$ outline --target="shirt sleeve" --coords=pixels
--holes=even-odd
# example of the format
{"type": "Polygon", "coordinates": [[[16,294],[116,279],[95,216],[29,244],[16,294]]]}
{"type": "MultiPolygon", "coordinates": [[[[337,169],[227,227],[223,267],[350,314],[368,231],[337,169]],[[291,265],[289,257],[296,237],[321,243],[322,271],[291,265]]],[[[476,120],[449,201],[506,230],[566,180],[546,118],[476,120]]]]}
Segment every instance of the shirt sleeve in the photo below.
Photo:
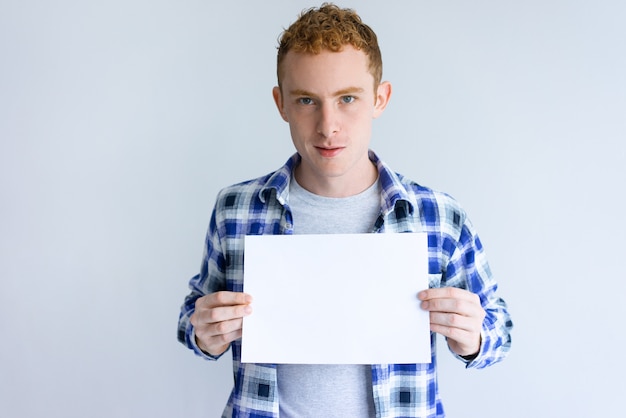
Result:
{"type": "Polygon", "coordinates": [[[194,328],[190,321],[190,319],[195,310],[195,303],[197,299],[208,294],[222,290],[225,290],[225,276],[224,272],[225,262],[225,257],[221,249],[221,241],[218,231],[216,220],[216,209],[214,209],[212,214],[211,219],[206,237],[203,257],[201,266],[200,273],[191,278],[189,282],[190,293],[185,298],[180,312],[178,324],[178,340],[196,354],[201,357],[208,360],[216,360],[221,356],[212,356],[202,351],[198,346],[196,342],[194,328]]]}
{"type": "Polygon", "coordinates": [[[459,287],[470,291],[478,295],[482,306],[486,313],[481,332],[482,342],[478,353],[471,361],[455,354],[455,356],[465,362],[467,368],[483,368],[503,360],[509,352],[511,345],[511,332],[513,324],[505,301],[497,295],[497,283],[493,277],[481,242],[470,221],[466,219],[462,225],[459,237],[445,270],[445,285],[459,287]]]}

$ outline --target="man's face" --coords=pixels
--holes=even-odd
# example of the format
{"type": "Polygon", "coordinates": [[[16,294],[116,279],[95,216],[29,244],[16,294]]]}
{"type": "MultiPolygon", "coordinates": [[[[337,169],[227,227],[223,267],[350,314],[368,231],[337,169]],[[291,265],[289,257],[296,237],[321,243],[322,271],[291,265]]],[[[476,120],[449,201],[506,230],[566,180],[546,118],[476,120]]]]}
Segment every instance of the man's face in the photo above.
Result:
{"type": "Polygon", "coordinates": [[[365,53],[347,45],[341,52],[324,51],[318,55],[289,52],[282,63],[282,94],[277,86],[274,90],[274,97],[281,115],[289,124],[293,142],[302,159],[296,173],[298,181],[315,193],[324,190],[311,190],[314,185],[351,185],[362,190],[359,184],[370,181],[365,187],[371,185],[371,178],[375,173],[368,157],[368,150],[371,136],[372,120],[381,114],[387,103],[391,91],[389,83],[383,83],[374,90],[374,78],[368,70],[368,59],[365,53]]]}

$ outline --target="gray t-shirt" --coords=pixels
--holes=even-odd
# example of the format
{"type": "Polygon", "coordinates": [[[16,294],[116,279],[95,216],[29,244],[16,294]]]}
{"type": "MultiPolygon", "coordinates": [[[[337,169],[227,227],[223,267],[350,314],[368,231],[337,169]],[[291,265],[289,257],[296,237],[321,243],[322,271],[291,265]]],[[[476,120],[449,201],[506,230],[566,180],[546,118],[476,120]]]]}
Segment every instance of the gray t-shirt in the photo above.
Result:
{"type": "MultiPolygon", "coordinates": [[[[375,410],[373,401],[371,367],[367,365],[314,365],[278,364],[277,369],[277,380],[281,418],[334,417],[375,417],[375,410]]],[[[294,234],[365,233],[371,232],[380,211],[380,184],[377,180],[372,186],[360,194],[345,198],[331,198],[315,195],[302,188],[292,176],[290,184],[289,203],[293,216],[294,234]]],[[[350,326],[341,318],[337,318],[337,326],[350,326]]],[[[323,343],[333,344],[332,340],[323,343]]]]}

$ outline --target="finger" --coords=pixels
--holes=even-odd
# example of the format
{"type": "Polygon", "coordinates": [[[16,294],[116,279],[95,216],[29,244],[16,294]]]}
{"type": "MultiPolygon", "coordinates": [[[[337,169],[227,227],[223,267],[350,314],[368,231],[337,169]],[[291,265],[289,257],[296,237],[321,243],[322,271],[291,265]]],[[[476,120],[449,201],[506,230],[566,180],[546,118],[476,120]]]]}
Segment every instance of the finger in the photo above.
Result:
{"type": "Polygon", "coordinates": [[[218,335],[209,337],[205,336],[201,336],[196,333],[196,340],[199,347],[204,351],[213,355],[218,355],[222,353],[227,349],[231,342],[241,338],[242,334],[241,328],[232,332],[225,334],[218,335]]]}
{"type": "Polygon", "coordinates": [[[225,344],[229,344],[234,341],[241,338],[242,336],[242,330],[240,327],[239,329],[232,332],[231,333],[223,334],[219,337],[218,335],[219,341],[221,341],[225,344]]]}
{"type": "Polygon", "coordinates": [[[234,332],[240,332],[242,328],[243,320],[240,318],[236,319],[214,323],[210,323],[196,328],[196,335],[199,335],[201,338],[206,339],[218,336],[228,335],[234,332]]]}
{"type": "Polygon", "coordinates": [[[422,301],[421,305],[422,309],[432,312],[440,312],[453,313],[465,316],[477,316],[481,314],[482,308],[477,301],[470,301],[462,299],[429,299],[431,300],[422,301]]]}
{"type": "Polygon", "coordinates": [[[197,308],[191,318],[191,323],[196,327],[201,326],[204,324],[213,324],[242,318],[251,314],[253,308],[249,305],[237,305],[235,306],[205,307],[197,308]]]}
{"type": "Polygon", "coordinates": [[[244,305],[252,303],[252,296],[242,292],[221,291],[210,294],[198,299],[195,306],[207,307],[211,308],[215,307],[228,306],[244,305]]]}
{"type": "Polygon", "coordinates": [[[235,319],[237,320],[225,321],[213,324],[204,324],[194,328],[195,336],[199,346],[206,352],[218,354],[224,351],[231,342],[241,337],[242,333],[242,319],[235,319]]]}
{"type": "Polygon", "coordinates": [[[423,301],[434,299],[454,299],[471,300],[479,298],[477,295],[467,290],[454,287],[444,287],[442,288],[433,288],[424,290],[418,293],[418,298],[423,301]]]}
{"type": "Polygon", "coordinates": [[[430,312],[430,323],[439,327],[458,328],[458,329],[470,332],[480,332],[481,326],[475,318],[454,314],[448,313],[430,312]]]}
{"type": "Polygon", "coordinates": [[[434,323],[431,323],[431,331],[432,331],[446,337],[449,347],[457,354],[464,356],[471,355],[475,355],[480,350],[481,340],[481,336],[480,332],[472,332],[459,328],[442,325],[434,323]]]}
{"type": "Polygon", "coordinates": [[[431,331],[442,335],[448,339],[454,341],[458,345],[463,347],[466,346],[476,346],[476,334],[459,328],[451,327],[435,324],[431,324],[431,331]]]}

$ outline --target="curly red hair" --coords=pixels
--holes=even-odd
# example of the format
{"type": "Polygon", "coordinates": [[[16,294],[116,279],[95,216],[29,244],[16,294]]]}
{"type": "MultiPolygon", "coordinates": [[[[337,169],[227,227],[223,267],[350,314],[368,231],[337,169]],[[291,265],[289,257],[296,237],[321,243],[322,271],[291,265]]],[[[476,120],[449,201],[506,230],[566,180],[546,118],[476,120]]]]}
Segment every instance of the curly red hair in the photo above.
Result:
{"type": "Polygon", "coordinates": [[[278,83],[281,87],[281,65],[286,55],[290,51],[301,53],[318,54],[324,50],[338,52],[342,50],[345,45],[350,45],[366,54],[369,61],[369,70],[374,78],[374,85],[375,89],[380,83],[382,78],[382,58],[376,35],[370,27],[363,23],[359,15],[352,9],[347,8],[343,9],[331,3],[324,3],[318,8],[311,8],[302,12],[296,22],[290,25],[282,34],[279,40],[277,64],[278,83]]]}

